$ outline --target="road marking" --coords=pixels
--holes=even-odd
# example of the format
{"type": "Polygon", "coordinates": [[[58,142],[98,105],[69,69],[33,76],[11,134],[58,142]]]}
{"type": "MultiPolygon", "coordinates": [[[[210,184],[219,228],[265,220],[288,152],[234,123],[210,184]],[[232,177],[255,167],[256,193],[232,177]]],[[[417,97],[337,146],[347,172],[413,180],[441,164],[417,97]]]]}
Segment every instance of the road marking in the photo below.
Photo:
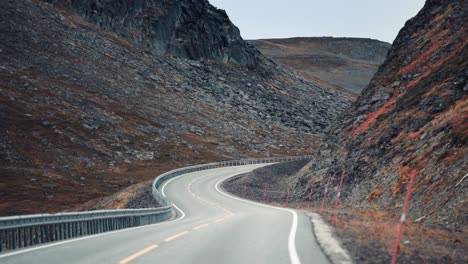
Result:
{"type": "Polygon", "coordinates": [[[120,261],[119,264],[125,264],[147,253],[157,248],[159,246],[157,245],[152,245],[148,247],[140,251],[139,251],[132,255],[120,261]]]}
{"type": "Polygon", "coordinates": [[[165,239],[164,241],[167,242],[169,242],[185,235],[190,231],[184,231],[182,232],[177,234],[165,239]]]}
{"type": "Polygon", "coordinates": [[[267,205],[247,200],[226,193],[219,188],[219,186],[221,183],[229,178],[235,177],[236,175],[223,179],[219,180],[215,185],[215,189],[220,193],[232,199],[268,208],[276,209],[286,211],[292,214],[293,218],[291,227],[288,238],[288,246],[289,256],[291,264],[301,264],[300,260],[298,256],[295,241],[297,230],[298,222],[298,218],[297,214],[294,210],[267,205]]]}
{"type": "Polygon", "coordinates": [[[201,176],[194,179],[189,183],[188,187],[188,191],[195,197],[201,201],[211,205],[220,209],[224,211],[230,216],[234,215],[234,213],[227,209],[223,207],[218,204],[204,199],[192,192],[192,184],[196,181],[200,179],[208,176],[212,176],[211,174],[207,174],[202,176],[201,176]]]}
{"type": "Polygon", "coordinates": [[[217,223],[225,220],[227,218],[223,217],[225,218],[216,219],[218,220],[213,221],[213,223],[217,223]]]}
{"type": "Polygon", "coordinates": [[[193,230],[198,230],[203,228],[209,226],[209,223],[205,223],[207,224],[203,224],[193,228],[193,230]]]}
{"type": "MultiPolygon", "coordinates": [[[[182,174],[182,175],[175,177],[171,179],[164,183],[161,189],[161,192],[164,197],[166,197],[165,191],[165,187],[171,182],[183,176],[186,176],[186,174],[182,174]]],[[[181,216],[178,218],[173,220],[173,222],[176,221],[183,219],[186,215],[184,211],[179,208],[178,206],[173,203],[171,204],[179,211],[181,216]]]]}

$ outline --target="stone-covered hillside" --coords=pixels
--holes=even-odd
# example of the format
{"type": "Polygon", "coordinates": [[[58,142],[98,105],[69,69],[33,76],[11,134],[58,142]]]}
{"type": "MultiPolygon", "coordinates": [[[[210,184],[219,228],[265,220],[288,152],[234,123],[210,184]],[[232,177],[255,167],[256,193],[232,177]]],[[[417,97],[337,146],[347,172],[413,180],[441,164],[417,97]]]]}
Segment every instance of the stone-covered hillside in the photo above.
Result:
{"type": "Polygon", "coordinates": [[[234,158],[275,155],[296,155],[316,152],[318,136],[341,111],[350,105],[351,99],[345,94],[323,88],[316,84],[296,77],[290,69],[275,64],[241,39],[237,28],[230,22],[225,13],[210,6],[206,0],[159,0],[65,1],[5,0],[0,9],[0,194],[0,215],[58,211],[73,208],[92,199],[99,199],[133,184],[151,179],[157,174],[182,165],[234,158]]]}
{"type": "MultiPolygon", "coordinates": [[[[408,21],[399,34],[388,54],[387,59],[359,98],[334,125],[322,144],[319,154],[298,175],[295,194],[298,199],[307,199],[310,178],[318,179],[315,194],[317,200],[323,192],[326,176],[334,175],[332,186],[337,186],[342,168],[347,171],[341,199],[346,207],[359,208],[384,209],[400,213],[410,176],[416,174],[415,188],[409,211],[411,219],[433,224],[455,227],[466,227],[468,218],[467,181],[468,165],[468,86],[467,82],[468,52],[467,2],[459,0],[428,0],[423,8],[416,17],[408,21]]],[[[329,193],[329,200],[336,196],[337,189],[333,188],[329,193]]]]}

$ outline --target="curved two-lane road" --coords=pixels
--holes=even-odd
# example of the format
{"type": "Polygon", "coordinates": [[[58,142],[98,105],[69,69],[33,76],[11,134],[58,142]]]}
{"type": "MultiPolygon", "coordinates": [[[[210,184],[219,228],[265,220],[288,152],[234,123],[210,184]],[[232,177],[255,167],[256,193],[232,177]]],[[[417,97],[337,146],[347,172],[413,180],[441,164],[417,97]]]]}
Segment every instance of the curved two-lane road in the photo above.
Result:
{"type": "Polygon", "coordinates": [[[208,170],[183,175],[168,181],[162,186],[162,191],[179,209],[175,220],[152,225],[111,232],[54,243],[0,255],[0,263],[122,263],[201,263],[206,264],[217,263],[266,263],[270,264],[281,263],[328,263],[327,259],[320,249],[315,240],[309,219],[301,213],[292,210],[272,207],[243,200],[226,193],[218,187],[222,181],[237,174],[244,173],[265,165],[249,165],[208,170]]]}

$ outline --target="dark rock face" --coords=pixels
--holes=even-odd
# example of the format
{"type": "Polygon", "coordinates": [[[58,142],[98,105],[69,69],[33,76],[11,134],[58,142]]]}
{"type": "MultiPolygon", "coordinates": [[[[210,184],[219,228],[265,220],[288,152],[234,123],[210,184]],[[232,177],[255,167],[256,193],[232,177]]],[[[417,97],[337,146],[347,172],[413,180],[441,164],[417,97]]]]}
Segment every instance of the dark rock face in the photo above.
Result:
{"type": "MultiPolygon", "coordinates": [[[[258,61],[261,54],[255,49],[242,40],[239,30],[229,19],[225,11],[217,9],[206,0],[183,0],[179,1],[167,0],[115,0],[111,1],[89,0],[70,0],[65,5],[103,28],[111,30],[137,43],[144,45],[153,53],[158,55],[168,53],[177,56],[195,60],[202,59],[213,59],[225,62],[231,62],[250,67],[259,66],[258,61]]],[[[54,0],[49,2],[59,4],[64,2],[54,0]]]]}
{"type": "MultiPolygon", "coordinates": [[[[468,169],[468,95],[466,90],[468,61],[468,30],[466,26],[468,5],[467,1],[427,1],[425,6],[416,17],[408,21],[393,44],[385,61],[357,101],[334,124],[325,138],[318,155],[296,177],[296,197],[301,200],[307,199],[309,179],[324,179],[317,183],[315,195],[319,200],[328,175],[334,175],[332,186],[337,186],[342,169],[347,171],[342,199],[344,205],[353,208],[378,208],[400,212],[409,179],[412,174],[416,175],[415,189],[410,208],[410,215],[413,220],[420,218],[427,222],[458,227],[467,225],[467,186],[466,173],[468,169]]],[[[329,200],[336,196],[337,188],[329,191],[329,200]]]]}

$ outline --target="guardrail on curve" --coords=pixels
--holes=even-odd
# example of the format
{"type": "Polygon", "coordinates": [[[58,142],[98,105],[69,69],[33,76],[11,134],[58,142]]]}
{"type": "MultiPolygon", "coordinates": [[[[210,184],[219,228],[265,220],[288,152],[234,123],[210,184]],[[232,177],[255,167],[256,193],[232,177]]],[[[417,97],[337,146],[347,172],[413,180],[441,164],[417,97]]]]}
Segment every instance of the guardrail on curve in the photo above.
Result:
{"type": "Polygon", "coordinates": [[[126,209],[60,213],[54,214],[41,214],[18,216],[0,217],[0,251],[11,250],[56,241],[106,232],[116,230],[152,224],[164,221],[170,219],[173,214],[173,208],[172,203],[163,196],[159,191],[161,184],[169,179],[192,172],[216,168],[256,164],[275,163],[297,160],[308,159],[312,157],[311,156],[286,157],[277,157],[253,159],[247,159],[224,161],[198,165],[176,169],[162,174],[156,177],[152,184],[152,192],[155,199],[162,206],[157,208],[137,209],[126,209]]]}

